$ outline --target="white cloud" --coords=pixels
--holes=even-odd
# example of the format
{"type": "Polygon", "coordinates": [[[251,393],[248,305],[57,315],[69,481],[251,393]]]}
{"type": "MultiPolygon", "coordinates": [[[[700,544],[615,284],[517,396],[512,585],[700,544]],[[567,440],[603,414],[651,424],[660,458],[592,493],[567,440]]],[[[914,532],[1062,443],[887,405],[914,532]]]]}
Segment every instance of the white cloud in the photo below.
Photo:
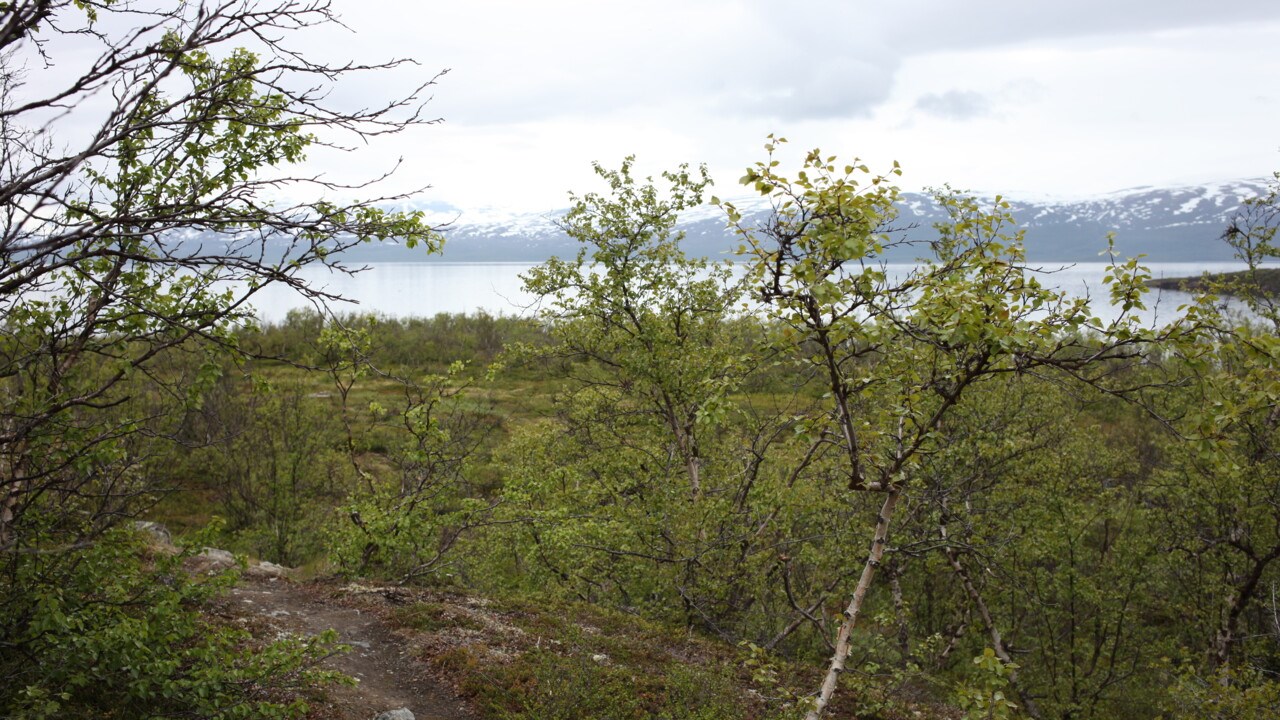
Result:
{"type": "Polygon", "coordinates": [[[566,191],[592,188],[591,160],[612,164],[633,152],[650,171],[705,160],[723,187],[761,156],[760,146],[769,131],[842,155],[860,154],[876,164],[904,161],[907,185],[949,183],[988,190],[1033,190],[1048,193],[1102,192],[1124,186],[1261,174],[1280,164],[1280,102],[1268,83],[1280,74],[1280,4],[1269,0],[1170,0],[1157,4],[1096,0],[1055,3],[997,0],[871,2],[867,0],[652,0],[643,4],[578,0],[475,0],[440,4],[408,0],[334,0],[350,31],[334,27],[297,38],[301,50],[334,61],[412,57],[418,65],[342,84],[331,99],[357,107],[385,99],[451,67],[427,111],[446,123],[375,141],[353,153],[312,152],[312,167],[333,177],[367,178],[405,160],[388,190],[434,185],[426,196],[464,206],[493,205],[533,209],[563,204],[566,191]]]}
{"type": "Polygon", "coordinates": [[[1258,78],[1275,77],[1280,53],[1280,4],[1257,0],[1226,0],[1217,4],[1180,0],[1159,6],[1098,0],[1051,4],[990,0],[944,3],[910,0],[894,3],[801,1],[782,6],[757,0],[657,0],[647,4],[571,2],[468,2],[441,6],[394,2],[374,16],[353,3],[347,13],[363,45],[417,56],[426,68],[453,67],[433,109],[447,118],[447,129],[428,129],[406,147],[439,196],[459,202],[537,206],[562,202],[567,190],[591,187],[590,159],[611,163],[632,152],[656,170],[684,161],[707,161],[724,186],[757,158],[765,133],[776,132],[808,146],[883,162],[903,159],[911,186],[944,182],[992,190],[1019,189],[1064,193],[1102,192],[1122,186],[1262,173],[1276,163],[1276,104],[1262,99],[1225,111],[1226,98],[1259,95],[1258,78]],[[414,19],[400,24],[379,21],[390,14],[414,19]]]}
{"type": "Polygon", "coordinates": [[[961,121],[965,121],[987,115],[991,112],[991,101],[981,93],[971,91],[949,90],[942,93],[927,93],[918,97],[914,105],[915,109],[933,117],[961,121]]]}

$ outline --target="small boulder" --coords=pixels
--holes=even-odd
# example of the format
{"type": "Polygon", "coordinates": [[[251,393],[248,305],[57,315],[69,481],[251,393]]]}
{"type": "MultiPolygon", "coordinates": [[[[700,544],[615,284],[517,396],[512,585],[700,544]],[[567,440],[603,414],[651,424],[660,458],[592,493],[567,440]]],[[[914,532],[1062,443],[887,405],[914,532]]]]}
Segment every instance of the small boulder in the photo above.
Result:
{"type": "Polygon", "coordinates": [[[238,566],[235,556],[231,552],[221,549],[205,547],[200,553],[186,559],[184,564],[187,570],[194,574],[206,574],[219,572],[238,566]]]}
{"type": "Polygon", "coordinates": [[[414,714],[407,708],[400,708],[393,710],[386,711],[377,715],[373,720],[415,720],[414,714]]]}
{"type": "Polygon", "coordinates": [[[289,577],[294,570],[268,561],[263,561],[253,564],[248,567],[244,573],[245,577],[256,579],[277,579],[289,577]]]}
{"type": "Polygon", "coordinates": [[[173,548],[173,540],[170,531],[161,523],[150,521],[142,521],[140,520],[133,523],[134,529],[150,536],[153,544],[157,546],[169,548],[173,548]]]}

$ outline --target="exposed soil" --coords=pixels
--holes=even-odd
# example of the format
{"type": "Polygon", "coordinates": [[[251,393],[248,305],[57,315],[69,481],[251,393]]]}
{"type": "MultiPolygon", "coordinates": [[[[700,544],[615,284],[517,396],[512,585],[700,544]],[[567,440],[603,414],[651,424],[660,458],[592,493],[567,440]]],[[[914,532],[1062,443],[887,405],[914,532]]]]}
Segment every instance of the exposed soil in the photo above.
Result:
{"type": "Polygon", "coordinates": [[[445,686],[429,674],[429,668],[406,649],[405,639],[388,628],[375,613],[327,602],[302,585],[280,580],[250,580],[232,590],[228,600],[230,612],[251,621],[251,627],[269,637],[283,632],[312,636],[329,629],[337,630],[340,642],[351,647],[350,652],[328,659],[325,665],[357,679],[357,685],[330,688],[322,702],[313,702],[313,717],[337,720],[372,720],[379,712],[407,707],[418,720],[473,720],[476,716],[445,686]]]}

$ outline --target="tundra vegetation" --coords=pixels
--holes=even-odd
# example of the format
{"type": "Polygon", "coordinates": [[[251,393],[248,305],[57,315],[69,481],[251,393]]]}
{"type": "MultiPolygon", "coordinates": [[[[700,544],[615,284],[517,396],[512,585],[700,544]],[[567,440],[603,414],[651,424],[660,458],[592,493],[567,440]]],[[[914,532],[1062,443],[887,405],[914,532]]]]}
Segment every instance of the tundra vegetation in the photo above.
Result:
{"type": "MultiPolygon", "coordinates": [[[[1270,718],[1280,714],[1280,457],[1280,310],[1261,266],[1276,257],[1277,192],[1253,200],[1222,234],[1251,270],[1204,281],[1173,323],[1143,326],[1147,271],[1100,238],[1113,261],[1106,298],[1120,313],[1107,323],[1025,260],[1020,229],[1000,198],[988,204],[944,188],[936,197],[951,217],[937,228],[915,228],[895,217],[897,166],[880,171],[813,150],[791,171],[776,157],[786,141],[772,138],[741,182],[773,203],[767,222],[748,225],[731,203],[719,203],[740,238],[739,271],[682,253],[676,216],[709,200],[706,172],[682,166],[655,179],[636,176],[632,159],[597,169],[603,189],[575,197],[563,227],[582,250],[529,272],[526,287],[543,298],[537,317],[443,316],[406,320],[302,311],[273,326],[252,320],[252,297],[267,283],[285,283],[324,301],[296,272],[309,263],[341,267],[344,246],[392,236],[436,251],[440,236],[418,216],[326,201],[279,205],[285,187],[319,196],[349,191],[287,174],[307,150],[424,123],[416,93],[352,114],[333,109],[321,88],[334,78],[395,65],[325,67],[292,52],[283,38],[332,18],[325,4],[0,2],[3,64],[0,273],[0,705],[6,717],[301,717],[333,638],[260,643],[200,612],[235,576],[191,577],[179,570],[184,554],[209,543],[320,575],[482,596],[514,626],[501,653],[474,642],[431,657],[487,717],[1270,718]],[[102,55],[58,89],[35,80],[67,34],[101,43],[102,55]],[[60,110],[113,95],[86,135],[59,135],[60,110]],[[173,558],[148,546],[130,520],[162,520],[188,549],[173,558]],[[886,271],[884,252],[906,244],[921,260],[905,275],[886,271]],[[1227,310],[1223,295],[1240,298],[1248,313],[1227,310]]],[[[404,627],[427,633],[478,621],[421,601],[395,611],[404,627]]]]}

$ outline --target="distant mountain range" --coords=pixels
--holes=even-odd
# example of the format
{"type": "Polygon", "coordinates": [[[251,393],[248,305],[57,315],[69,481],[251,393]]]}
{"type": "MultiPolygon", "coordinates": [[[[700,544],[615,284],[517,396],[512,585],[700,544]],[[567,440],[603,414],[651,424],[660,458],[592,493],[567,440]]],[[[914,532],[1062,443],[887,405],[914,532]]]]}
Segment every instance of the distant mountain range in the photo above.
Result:
{"type": "MultiPolygon", "coordinates": [[[[1106,246],[1106,233],[1115,231],[1118,252],[1124,256],[1146,255],[1151,262],[1217,261],[1233,260],[1231,249],[1219,239],[1224,228],[1244,200],[1266,193],[1268,180],[1252,179],[1191,186],[1160,188],[1144,187],[1118,191],[1090,199],[1062,201],[1008,198],[1015,218],[1026,230],[1028,256],[1034,260],[1080,262],[1096,261],[1106,246]]],[[[443,255],[431,256],[390,243],[373,244],[352,249],[347,258],[362,262],[431,261],[477,262],[482,261],[537,262],[552,256],[572,256],[579,247],[556,226],[565,210],[520,214],[487,211],[465,212],[439,203],[405,204],[396,209],[423,209],[434,222],[451,222],[443,255]]],[[[686,232],[685,252],[694,256],[729,257],[739,242],[726,228],[722,212],[709,205],[683,216],[678,227],[686,232]]],[[[925,241],[936,236],[931,226],[945,217],[930,195],[906,192],[902,197],[898,224],[915,226],[908,236],[925,241]]],[[[768,215],[768,205],[761,197],[735,202],[744,215],[744,226],[756,225],[768,215]]],[[[895,262],[910,262],[923,253],[921,248],[903,248],[885,259],[895,262]]]]}

